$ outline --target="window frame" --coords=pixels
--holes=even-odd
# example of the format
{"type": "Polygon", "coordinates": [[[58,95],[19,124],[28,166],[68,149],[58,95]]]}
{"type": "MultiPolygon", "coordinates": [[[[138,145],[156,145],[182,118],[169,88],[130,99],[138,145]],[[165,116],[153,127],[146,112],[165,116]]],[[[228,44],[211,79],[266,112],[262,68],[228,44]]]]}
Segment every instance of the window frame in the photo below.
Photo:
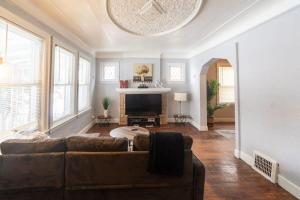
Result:
{"type": "MultiPolygon", "coordinates": [[[[4,9],[0,7],[1,15],[0,20],[7,24],[23,31],[27,34],[31,34],[41,39],[41,51],[39,75],[40,97],[39,107],[40,111],[39,114],[40,118],[37,122],[37,130],[32,130],[33,132],[38,131],[42,132],[47,133],[49,128],[49,120],[48,116],[49,110],[49,105],[48,103],[50,95],[49,90],[50,63],[51,57],[50,58],[51,47],[51,35],[16,15],[11,13],[4,9]]],[[[12,130],[12,136],[16,134],[12,130]]],[[[26,127],[24,130],[28,130],[26,127]]]]}
{"type": "Polygon", "coordinates": [[[103,83],[106,84],[111,84],[118,83],[120,78],[119,74],[120,68],[119,70],[120,66],[120,62],[118,61],[101,61],[99,66],[100,68],[100,69],[98,73],[100,73],[100,79],[97,81],[99,82],[103,84],[103,83]],[[115,68],[115,79],[111,80],[105,80],[104,77],[104,72],[105,64],[109,64],[108,63],[110,64],[114,64],[115,68]]]}
{"type": "Polygon", "coordinates": [[[51,75],[51,79],[50,83],[51,91],[50,96],[51,98],[49,107],[50,107],[49,113],[50,119],[50,127],[51,131],[55,130],[55,128],[61,126],[66,123],[73,120],[77,115],[78,111],[77,110],[77,103],[78,105],[77,98],[77,87],[78,75],[77,77],[78,71],[78,52],[76,49],[69,45],[55,38],[53,38],[52,47],[52,56],[51,75]],[[74,101],[71,103],[72,107],[72,113],[60,118],[55,120],[53,119],[54,93],[54,78],[55,58],[55,47],[58,46],[68,51],[74,55],[73,65],[72,80],[73,78],[72,87],[72,91],[73,95],[70,99],[74,101]]]}
{"type": "Polygon", "coordinates": [[[167,77],[167,83],[172,84],[182,84],[186,82],[186,62],[171,62],[166,64],[167,68],[166,79],[167,77]],[[180,67],[182,72],[181,77],[181,79],[179,80],[171,80],[170,73],[171,75],[171,68],[173,67],[180,67]]]}
{"type": "Polygon", "coordinates": [[[92,72],[91,74],[92,68],[92,59],[88,56],[85,54],[81,52],[79,52],[78,59],[78,65],[77,86],[77,109],[78,115],[79,115],[88,111],[91,110],[92,106],[92,97],[91,93],[92,77],[92,72]],[[90,66],[89,71],[89,80],[88,89],[89,95],[88,106],[85,108],[81,110],[79,108],[79,85],[80,87],[79,78],[79,72],[80,58],[82,58],[89,62],[90,66]]]}

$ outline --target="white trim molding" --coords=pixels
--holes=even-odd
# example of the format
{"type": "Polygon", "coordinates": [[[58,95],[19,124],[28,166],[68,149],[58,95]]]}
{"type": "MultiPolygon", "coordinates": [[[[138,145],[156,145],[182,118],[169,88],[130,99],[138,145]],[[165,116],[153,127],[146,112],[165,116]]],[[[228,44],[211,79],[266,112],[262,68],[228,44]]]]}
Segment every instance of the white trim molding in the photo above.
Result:
{"type": "MultiPolygon", "coordinates": [[[[285,177],[281,174],[278,174],[278,185],[280,186],[287,191],[297,198],[300,199],[300,186],[299,186],[295,184],[291,181],[285,177]]],[[[244,161],[247,164],[252,167],[253,167],[253,163],[254,161],[253,157],[246,153],[242,151],[240,151],[240,159],[244,161]]]]}
{"type": "Polygon", "coordinates": [[[278,184],[284,189],[290,193],[297,198],[300,199],[300,186],[297,185],[292,182],[280,174],[278,176],[278,184]]]}

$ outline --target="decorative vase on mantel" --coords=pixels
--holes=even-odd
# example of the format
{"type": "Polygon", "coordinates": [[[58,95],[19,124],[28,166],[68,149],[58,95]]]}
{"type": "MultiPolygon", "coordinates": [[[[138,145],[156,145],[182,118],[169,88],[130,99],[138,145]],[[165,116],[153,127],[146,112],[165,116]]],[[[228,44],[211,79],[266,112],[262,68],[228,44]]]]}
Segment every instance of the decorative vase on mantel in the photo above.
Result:
{"type": "Polygon", "coordinates": [[[108,116],[108,109],[107,109],[105,110],[104,110],[103,114],[106,119],[108,116]]]}

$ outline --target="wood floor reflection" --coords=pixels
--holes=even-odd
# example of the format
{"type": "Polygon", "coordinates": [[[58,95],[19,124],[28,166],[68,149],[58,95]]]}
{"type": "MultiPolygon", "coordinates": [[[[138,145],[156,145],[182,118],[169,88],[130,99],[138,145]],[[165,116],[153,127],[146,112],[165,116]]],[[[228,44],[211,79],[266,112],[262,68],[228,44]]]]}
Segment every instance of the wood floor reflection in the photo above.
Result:
{"type": "MultiPolygon", "coordinates": [[[[190,125],[182,126],[179,126],[172,123],[164,126],[149,129],[153,131],[177,131],[192,137],[194,142],[192,149],[195,155],[206,165],[205,200],[284,200],[297,200],[294,197],[277,185],[273,184],[254,171],[253,169],[242,161],[233,157],[234,144],[234,140],[223,137],[215,132],[216,129],[234,129],[234,124],[218,124],[211,130],[204,132],[199,132],[197,129],[190,125]]],[[[99,132],[101,136],[109,136],[109,131],[119,126],[116,124],[112,124],[107,127],[100,127],[96,125],[87,132],[92,133],[99,132]]]]}

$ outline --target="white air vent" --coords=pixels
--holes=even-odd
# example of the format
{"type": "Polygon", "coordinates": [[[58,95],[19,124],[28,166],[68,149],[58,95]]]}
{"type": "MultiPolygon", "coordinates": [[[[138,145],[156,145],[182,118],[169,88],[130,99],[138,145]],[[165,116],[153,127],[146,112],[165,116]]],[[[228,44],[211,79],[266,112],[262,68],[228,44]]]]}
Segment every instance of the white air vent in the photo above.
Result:
{"type": "Polygon", "coordinates": [[[277,162],[268,156],[261,153],[257,151],[254,151],[254,159],[253,168],[262,175],[269,180],[274,183],[277,183],[278,168],[279,166],[277,162]]]}

